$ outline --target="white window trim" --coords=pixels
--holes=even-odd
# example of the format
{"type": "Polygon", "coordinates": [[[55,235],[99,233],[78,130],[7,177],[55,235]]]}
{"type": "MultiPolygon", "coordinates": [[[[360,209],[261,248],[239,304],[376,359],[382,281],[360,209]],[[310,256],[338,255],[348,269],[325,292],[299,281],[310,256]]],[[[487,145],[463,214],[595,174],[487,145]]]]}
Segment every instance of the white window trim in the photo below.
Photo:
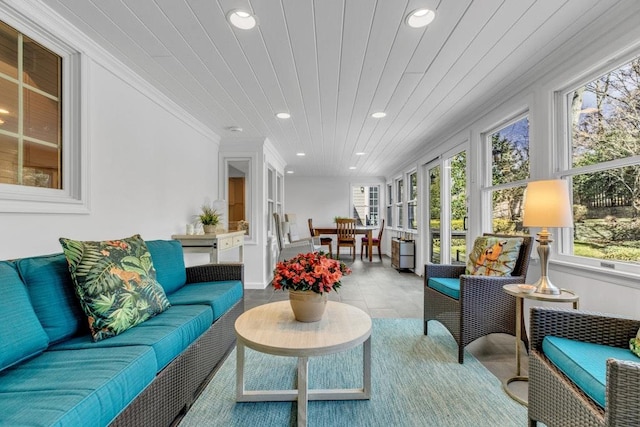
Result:
{"type": "Polygon", "coordinates": [[[394,184],[393,188],[396,198],[401,200],[396,200],[393,204],[393,213],[395,217],[393,227],[398,230],[407,230],[406,224],[407,218],[405,203],[406,205],[406,176],[402,175],[394,180],[394,184]],[[403,182],[402,196],[399,190],[400,182],[403,182]],[[402,208],[402,215],[399,214],[399,208],[402,208]],[[400,220],[403,224],[398,224],[400,220]]]}
{"type": "MultiPolygon", "coordinates": [[[[591,72],[569,82],[554,92],[554,116],[557,124],[556,129],[556,140],[554,146],[550,148],[556,153],[556,160],[553,166],[555,172],[553,177],[559,179],[570,179],[576,175],[638,164],[640,156],[634,156],[576,168],[571,167],[572,160],[570,143],[571,127],[568,120],[569,108],[567,96],[577,88],[621,66],[638,57],[639,51],[635,50],[604,62],[602,66],[593,68],[591,72]]],[[[571,249],[572,229],[557,229],[556,234],[557,251],[549,262],[560,270],[592,278],[596,276],[598,280],[611,281],[614,277],[616,284],[640,289],[640,285],[637,278],[640,273],[640,265],[628,262],[584,257],[568,254],[571,249]]]]}
{"type": "Polygon", "coordinates": [[[415,168],[406,173],[406,197],[407,199],[406,204],[407,220],[406,229],[412,233],[417,234],[419,226],[418,205],[419,189],[420,185],[419,185],[417,168],[415,168]],[[409,222],[409,207],[412,202],[414,203],[416,209],[415,212],[414,217],[417,223],[416,228],[412,228],[409,222]],[[416,184],[417,188],[416,193],[416,198],[410,200],[411,194],[411,176],[415,174],[416,176],[416,184]]]}
{"type": "MultiPolygon", "coordinates": [[[[378,211],[378,225],[380,225],[383,217],[382,212],[383,207],[381,197],[381,193],[383,190],[383,184],[378,182],[353,182],[349,184],[349,202],[348,211],[351,218],[352,210],[354,205],[353,200],[353,188],[358,187],[378,187],[378,201],[377,205],[378,211]]],[[[387,187],[385,182],[384,187],[385,192],[387,187]]],[[[367,205],[370,207],[373,205],[367,205]]]]}
{"type": "Polygon", "coordinates": [[[56,23],[41,16],[42,23],[36,22],[5,4],[0,4],[0,11],[4,22],[52,51],[62,58],[62,97],[64,101],[62,107],[62,190],[40,188],[18,185],[0,184],[0,213],[60,213],[89,214],[89,150],[87,102],[88,60],[67,42],[55,35],[56,23]]]}
{"type": "MultiPolygon", "coordinates": [[[[481,226],[482,232],[493,232],[493,208],[491,195],[493,191],[526,186],[529,181],[532,180],[531,145],[531,111],[527,108],[526,110],[517,112],[506,119],[500,122],[480,133],[480,137],[482,142],[484,163],[482,178],[482,184],[480,188],[481,196],[481,226]],[[513,181],[508,183],[492,185],[492,169],[493,163],[492,154],[492,147],[490,137],[492,134],[523,119],[524,118],[529,118],[529,179],[513,181]]],[[[468,247],[468,252],[472,249],[468,247]]],[[[467,244],[470,244],[468,240],[467,244]]]]}

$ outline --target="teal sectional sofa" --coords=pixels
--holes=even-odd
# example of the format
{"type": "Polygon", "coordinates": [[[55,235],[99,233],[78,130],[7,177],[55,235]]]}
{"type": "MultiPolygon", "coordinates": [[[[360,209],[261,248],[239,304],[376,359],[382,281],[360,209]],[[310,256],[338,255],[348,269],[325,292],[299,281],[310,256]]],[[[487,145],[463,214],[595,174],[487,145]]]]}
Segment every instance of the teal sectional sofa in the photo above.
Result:
{"type": "Polygon", "coordinates": [[[185,268],[182,248],[177,241],[146,241],[156,272],[156,279],[162,285],[171,305],[166,311],[116,336],[93,343],[88,331],[87,320],[77,300],[64,254],[40,256],[0,262],[0,425],[23,426],[104,426],[108,425],[165,426],[172,424],[184,414],[235,343],[234,321],[244,311],[243,266],[216,264],[185,268]]]}

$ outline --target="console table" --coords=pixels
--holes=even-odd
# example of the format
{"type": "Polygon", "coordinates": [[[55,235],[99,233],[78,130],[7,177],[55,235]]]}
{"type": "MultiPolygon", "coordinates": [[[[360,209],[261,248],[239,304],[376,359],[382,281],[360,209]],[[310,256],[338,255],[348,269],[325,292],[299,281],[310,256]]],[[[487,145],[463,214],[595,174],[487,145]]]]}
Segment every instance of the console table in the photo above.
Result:
{"type": "Polygon", "coordinates": [[[190,253],[210,253],[210,262],[215,264],[219,263],[218,256],[219,252],[230,250],[237,247],[239,251],[239,262],[243,263],[243,254],[245,230],[233,231],[196,235],[172,235],[171,238],[175,240],[179,240],[185,252],[190,253]]]}

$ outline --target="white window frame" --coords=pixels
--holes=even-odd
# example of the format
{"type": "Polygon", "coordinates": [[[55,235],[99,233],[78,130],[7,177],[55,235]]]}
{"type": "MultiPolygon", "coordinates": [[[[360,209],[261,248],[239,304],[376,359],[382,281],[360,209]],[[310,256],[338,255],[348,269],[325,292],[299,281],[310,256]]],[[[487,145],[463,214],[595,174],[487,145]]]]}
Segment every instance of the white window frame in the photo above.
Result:
{"type": "MultiPolygon", "coordinates": [[[[380,225],[382,217],[381,208],[382,210],[381,198],[382,184],[378,183],[372,183],[362,182],[360,183],[354,183],[350,184],[350,203],[348,212],[350,217],[353,217],[353,209],[355,205],[353,195],[354,188],[358,188],[362,187],[369,188],[376,187],[378,188],[377,207],[377,211],[378,225],[380,225]]],[[[373,205],[366,205],[370,210],[373,205]]]]}
{"type": "Polygon", "coordinates": [[[386,204],[386,208],[385,215],[389,217],[385,219],[389,228],[394,228],[394,224],[393,221],[394,217],[393,210],[394,212],[393,195],[394,188],[393,186],[393,182],[387,182],[385,185],[386,192],[385,194],[386,204]]]}
{"type": "Polygon", "coordinates": [[[39,188],[21,185],[0,184],[0,213],[89,213],[89,145],[87,127],[87,59],[68,42],[56,35],[59,24],[44,16],[40,16],[40,21],[36,22],[5,4],[0,4],[0,12],[3,22],[50,50],[62,58],[62,154],[61,165],[62,189],[39,188]]]}
{"type": "Polygon", "coordinates": [[[484,156],[484,169],[482,185],[480,189],[481,193],[482,213],[482,228],[483,232],[493,232],[493,213],[492,192],[511,188],[522,187],[526,187],[527,183],[531,180],[532,171],[531,158],[531,114],[528,109],[516,113],[481,133],[481,138],[484,156]],[[494,133],[508,126],[521,120],[527,116],[529,119],[529,179],[513,181],[508,183],[495,185],[492,184],[493,173],[492,146],[490,136],[494,133]]]}
{"type": "MultiPolygon", "coordinates": [[[[604,66],[599,67],[590,73],[570,82],[554,93],[555,120],[558,125],[556,129],[556,143],[553,148],[557,155],[553,167],[553,178],[566,179],[571,183],[571,176],[640,164],[640,156],[634,156],[576,168],[572,168],[571,136],[570,107],[567,98],[569,93],[603,75],[620,67],[636,58],[640,55],[640,51],[635,51],[631,53],[606,62],[604,66]]],[[[551,261],[565,266],[571,269],[572,267],[585,268],[595,272],[631,279],[630,283],[637,288],[637,278],[640,273],[640,265],[622,261],[577,256],[572,254],[573,247],[572,243],[573,239],[572,228],[556,229],[556,237],[557,251],[551,261]]]]}
{"type": "Polygon", "coordinates": [[[420,185],[419,185],[417,168],[407,173],[406,176],[407,189],[406,190],[407,198],[406,207],[407,217],[407,221],[406,228],[411,232],[417,233],[419,225],[418,207],[419,189],[420,185]],[[411,178],[414,174],[416,178],[416,194],[414,199],[410,199],[411,195],[411,178]],[[409,211],[412,204],[415,208],[414,219],[416,222],[416,227],[412,227],[409,221],[409,211]]]}
{"type": "Polygon", "coordinates": [[[394,216],[396,217],[394,221],[394,227],[400,230],[404,230],[406,227],[406,213],[404,207],[406,197],[406,193],[405,176],[398,177],[394,181],[394,187],[395,195],[397,199],[394,203],[394,216]],[[402,190],[400,190],[401,182],[402,184],[402,190]]]}

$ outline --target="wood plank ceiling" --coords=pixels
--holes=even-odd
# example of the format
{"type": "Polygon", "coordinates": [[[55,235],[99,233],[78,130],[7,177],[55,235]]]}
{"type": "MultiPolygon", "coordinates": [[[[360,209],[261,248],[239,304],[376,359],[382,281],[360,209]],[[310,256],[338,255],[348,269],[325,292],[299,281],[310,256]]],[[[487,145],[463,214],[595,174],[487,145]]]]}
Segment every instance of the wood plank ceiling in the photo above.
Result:
{"type": "Polygon", "coordinates": [[[300,175],[339,175],[384,176],[412,160],[435,142],[454,131],[485,108],[519,86],[538,64],[613,8],[631,4],[627,1],[603,0],[235,0],[48,0],[44,2],[223,138],[267,137],[277,147],[291,170],[300,175]],[[260,23],[254,30],[239,30],[228,25],[225,15],[237,7],[253,11],[260,23]],[[403,24],[407,13],[422,6],[435,10],[436,18],[427,28],[415,29],[403,24]],[[292,115],[288,120],[276,119],[275,113],[285,111],[292,115]],[[380,120],[369,116],[378,110],[388,114],[380,120]],[[244,129],[240,134],[229,131],[230,126],[244,129]]]}

